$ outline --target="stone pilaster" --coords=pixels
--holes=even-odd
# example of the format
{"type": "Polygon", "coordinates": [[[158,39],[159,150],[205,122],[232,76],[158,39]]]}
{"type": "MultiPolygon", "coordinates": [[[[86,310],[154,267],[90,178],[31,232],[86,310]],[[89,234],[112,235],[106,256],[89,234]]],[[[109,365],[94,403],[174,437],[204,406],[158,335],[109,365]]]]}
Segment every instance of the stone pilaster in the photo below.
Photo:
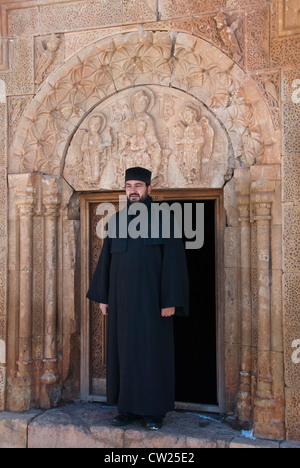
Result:
{"type": "Polygon", "coordinates": [[[257,378],[256,393],[254,401],[254,427],[256,436],[267,437],[271,438],[276,437],[276,428],[272,423],[274,411],[274,402],[272,390],[273,380],[271,366],[271,232],[272,208],[274,197],[274,192],[258,191],[255,190],[253,194],[254,219],[257,227],[257,289],[258,293],[257,300],[257,317],[258,321],[257,326],[258,333],[257,368],[257,378]]]}
{"type": "Polygon", "coordinates": [[[250,174],[248,170],[239,170],[236,175],[237,180],[236,184],[237,204],[239,220],[240,234],[240,294],[241,316],[241,353],[240,376],[240,388],[238,394],[237,408],[239,421],[243,423],[250,423],[252,414],[251,393],[252,337],[252,317],[251,294],[251,237],[250,214],[250,185],[249,178],[250,174]]]}
{"type": "Polygon", "coordinates": [[[24,411],[30,408],[32,397],[32,307],[33,256],[33,223],[35,196],[35,191],[31,175],[27,175],[10,176],[10,185],[14,192],[17,226],[15,232],[17,236],[19,256],[19,268],[18,275],[15,286],[19,288],[18,301],[15,320],[18,325],[18,333],[14,344],[16,364],[15,372],[11,376],[11,381],[10,400],[14,411],[24,411]]]}
{"type": "Polygon", "coordinates": [[[44,372],[41,378],[41,407],[51,407],[51,392],[46,391],[49,387],[58,383],[59,377],[57,367],[57,276],[57,218],[59,214],[60,196],[60,191],[57,179],[49,177],[43,176],[42,183],[42,201],[44,209],[45,254],[45,279],[44,277],[45,301],[44,330],[44,355],[43,362],[44,372]]]}
{"type": "Polygon", "coordinates": [[[281,256],[278,252],[281,234],[281,187],[280,183],[281,175],[280,166],[258,166],[250,168],[251,180],[251,220],[255,227],[256,241],[253,271],[253,279],[255,276],[256,300],[255,308],[257,357],[255,370],[256,384],[254,403],[254,434],[258,437],[281,439],[285,438],[284,416],[283,365],[282,342],[282,322],[280,277],[281,269],[281,256]]]}

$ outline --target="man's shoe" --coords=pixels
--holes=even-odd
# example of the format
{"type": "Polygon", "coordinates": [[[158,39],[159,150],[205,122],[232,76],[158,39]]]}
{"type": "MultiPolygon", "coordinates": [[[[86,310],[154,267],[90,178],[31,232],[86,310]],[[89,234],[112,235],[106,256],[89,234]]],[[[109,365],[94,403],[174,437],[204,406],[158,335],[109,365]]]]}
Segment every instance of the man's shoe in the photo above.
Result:
{"type": "Polygon", "coordinates": [[[126,416],[120,415],[119,415],[113,419],[111,424],[117,427],[123,427],[128,425],[133,421],[132,418],[126,416]]]}
{"type": "Polygon", "coordinates": [[[141,417],[142,416],[128,413],[130,414],[120,414],[113,419],[112,422],[113,425],[119,427],[126,426],[140,419],[141,417]]]}
{"type": "Polygon", "coordinates": [[[163,425],[163,419],[161,418],[150,417],[146,417],[145,420],[145,428],[153,431],[161,429],[163,425]]]}

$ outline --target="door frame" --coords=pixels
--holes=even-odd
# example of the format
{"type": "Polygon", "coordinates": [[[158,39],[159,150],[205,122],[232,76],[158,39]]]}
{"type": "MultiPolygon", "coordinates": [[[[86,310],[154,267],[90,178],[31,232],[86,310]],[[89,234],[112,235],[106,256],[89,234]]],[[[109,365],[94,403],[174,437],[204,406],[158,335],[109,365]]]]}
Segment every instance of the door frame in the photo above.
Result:
{"type": "MultiPolygon", "coordinates": [[[[218,405],[204,405],[181,402],[176,402],[176,409],[211,412],[216,413],[225,413],[225,330],[224,283],[225,279],[224,258],[224,235],[226,223],[223,194],[223,189],[176,189],[158,190],[154,189],[151,194],[152,198],[158,202],[198,200],[215,200],[215,214],[216,278],[216,319],[217,327],[216,331],[217,351],[217,383],[218,405]]],[[[93,395],[90,391],[90,302],[86,297],[86,293],[89,287],[90,277],[90,221],[89,216],[91,203],[115,203],[120,195],[124,195],[124,191],[113,191],[111,192],[104,192],[86,193],[81,195],[80,213],[81,223],[81,369],[80,398],[84,401],[106,401],[106,395],[93,395]]]]}

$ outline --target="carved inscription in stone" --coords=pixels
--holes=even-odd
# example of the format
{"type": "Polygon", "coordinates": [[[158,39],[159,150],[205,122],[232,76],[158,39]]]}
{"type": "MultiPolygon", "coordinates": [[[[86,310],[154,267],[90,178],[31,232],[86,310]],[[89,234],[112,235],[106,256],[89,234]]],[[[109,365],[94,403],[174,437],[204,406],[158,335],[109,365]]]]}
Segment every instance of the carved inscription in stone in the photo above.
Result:
{"type": "Polygon", "coordinates": [[[215,116],[199,101],[180,91],[157,86],[143,86],[122,92],[99,105],[80,126],[74,137],[67,154],[64,175],[69,184],[76,190],[105,189],[118,189],[123,187],[126,168],[139,165],[151,169],[153,176],[153,185],[157,187],[222,187],[228,170],[228,141],[225,131],[215,116]]]}

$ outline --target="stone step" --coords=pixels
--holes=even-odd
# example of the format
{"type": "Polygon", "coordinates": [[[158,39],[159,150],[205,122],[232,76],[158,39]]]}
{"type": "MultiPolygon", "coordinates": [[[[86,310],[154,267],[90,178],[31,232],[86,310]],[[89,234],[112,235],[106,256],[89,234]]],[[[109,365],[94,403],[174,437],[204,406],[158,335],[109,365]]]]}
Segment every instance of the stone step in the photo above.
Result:
{"type": "Polygon", "coordinates": [[[283,448],[288,446],[300,448],[300,444],[296,444],[244,437],[250,433],[235,430],[216,416],[209,416],[202,414],[172,412],[167,415],[163,428],[159,431],[147,431],[138,421],[125,428],[116,428],[111,425],[111,420],[116,414],[116,409],[107,407],[97,403],[81,403],[79,404],[68,404],[61,407],[42,412],[36,410],[21,414],[17,414],[5,412],[0,413],[0,448],[107,448],[112,449],[149,448],[153,449],[170,448],[174,449],[219,448],[283,448]]]}

